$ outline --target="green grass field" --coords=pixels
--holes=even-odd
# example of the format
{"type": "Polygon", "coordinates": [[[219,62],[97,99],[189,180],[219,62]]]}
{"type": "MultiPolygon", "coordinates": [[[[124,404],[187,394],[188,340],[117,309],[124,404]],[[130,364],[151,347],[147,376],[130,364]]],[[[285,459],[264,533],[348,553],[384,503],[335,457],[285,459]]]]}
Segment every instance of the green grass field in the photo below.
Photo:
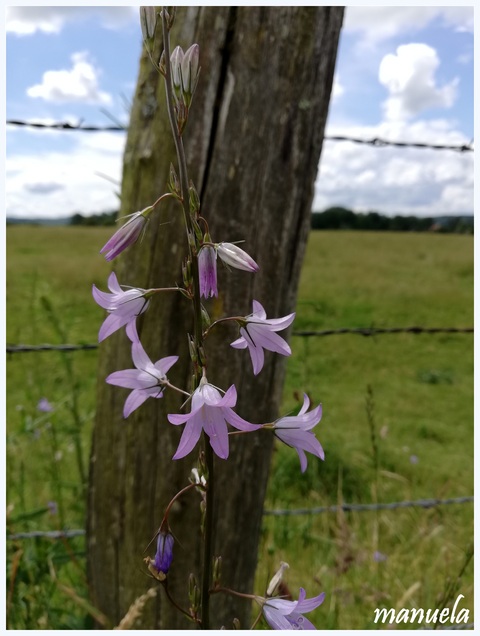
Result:
{"type": "MultiPolygon", "coordinates": [[[[309,470],[301,476],[296,452],[279,446],[274,458],[266,508],[297,508],[349,503],[367,503],[468,496],[473,494],[473,336],[469,334],[399,334],[370,337],[347,335],[291,339],[293,354],[288,362],[283,411],[295,408],[303,391],[325,409],[317,434],[325,449],[326,462],[309,459],[309,470]]],[[[469,503],[427,509],[411,508],[390,511],[331,513],[290,517],[266,516],[257,582],[259,593],[281,560],[289,562],[288,584],[295,596],[302,585],[310,596],[326,591],[325,603],[308,617],[321,629],[374,629],[374,609],[381,606],[397,608],[450,606],[460,592],[473,622],[473,567],[471,561],[458,580],[473,540],[473,506],[469,503]]],[[[352,327],[468,327],[473,325],[473,240],[472,236],[344,232],[313,232],[310,237],[301,281],[295,330],[352,327]]],[[[7,357],[7,489],[9,533],[84,526],[83,491],[95,403],[96,351],[69,353],[19,353],[7,357]],[[37,403],[45,396],[55,408],[51,413],[38,412],[37,403]]],[[[7,343],[94,343],[103,314],[90,295],[92,282],[104,288],[110,267],[97,253],[111,232],[110,228],[34,227],[16,226],[7,229],[7,343]]],[[[65,542],[42,539],[8,542],[7,602],[9,627],[63,629],[90,627],[84,567],[84,541],[82,537],[65,542]]]]}

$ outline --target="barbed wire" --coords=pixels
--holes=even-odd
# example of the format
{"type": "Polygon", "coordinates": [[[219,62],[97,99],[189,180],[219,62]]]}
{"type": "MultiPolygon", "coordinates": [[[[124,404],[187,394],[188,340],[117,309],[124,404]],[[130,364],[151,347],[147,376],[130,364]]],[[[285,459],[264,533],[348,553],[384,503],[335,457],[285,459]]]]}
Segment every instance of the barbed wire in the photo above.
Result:
{"type": "Polygon", "coordinates": [[[36,531],[15,533],[7,536],[7,540],[11,541],[16,540],[20,540],[36,538],[63,539],[61,538],[72,538],[80,536],[84,536],[87,532],[83,529],[71,529],[73,530],[53,531],[36,531]]]}
{"type": "Polygon", "coordinates": [[[69,131],[96,132],[101,132],[105,131],[112,132],[126,132],[129,127],[115,126],[105,126],[83,125],[82,121],[77,124],[72,124],[68,122],[56,122],[52,123],[34,122],[19,120],[6,120],[7,125],[13,125],[23,127],[30,127],[40,129],[51,129],[69,131]]]}
{"type": "Polygon", "coordinates": [[[370,145],[376,147],[380,147],[391,146],[405,148],[431,149],[436,150],[449,150],[456,151],[461,153],[474,151],[473,144],[473,140],[467,144],[456,145],[442,144],[432,144],[420,142],[407,142],[386,140],[381,138],[364,139],[346,136],[332,135],[334,136],[326,135],[323,139],[333,141],[348,141],[359,144],[370,145]]]}
{"type": "MultiPolygon", "coordinates": [[[[293,331],[291,336],[305,337],[351,334],[361,335],[366,337],[385,334],[396,334],[400,333],[421,334],[456,333],[465,334],[474,332],[474,327],[460,328],[432,328],[414,326],[410,327],[382,328],[344,328],[315,331],[293,331]]],[[[6,353],[17,353],[47,351],[61,351],[66,352],[86,350],[95,350],[100,346],[96,343],[76,344],[61,344],[55,345],[46,343],[37,345],[19,344],[6,344],[6,353]]]]}
{"type": "MultiPolygon", "coordinates": [[[[347,512],[367,512],[381,510],[395,510],[403,508],[418,507],[425,509],[445,505],[471,503],[475,500],[473,496],[446,499],[430,499],[384,503],[370,504],[346,504],[319,507],[315,508],[263,510],[264,516],[296,516],[308,514],[320,514],[328,512],[336,512],[340,510],[347,512]]],[[[85,529],[70,529],[72,530],[42,531],[38,530],[29,532],[23,532],[7,535],[7,540],[11,541],[35,538],[44,538],[53,539],[72,538],[85,535],[85,529]]]]}
{"type": "Polygon", "coordinates": [[[373,327],[369,328],[344,328],[315,331],[310,331],[306,330],[300,331],[293,331],[291,335],[303,337],[354,334],[365,336],[372,336],[384,334],[395,334],[400,333],[423,334],[452,333],[473,333],[474,327],[460,328],[432,328],[413,326],[412,327],[378,328],[373,327]]]}
{"type": "MultiPolygon", "coordinates": [[[[326,135],[324,139],[330,141],[347,141],[359,144],[368,145],[375,147],[383,147],[390,146],[402,148],[432,149],[437,150],[449,150],[462,153],[474,151],[473,144],[473,140],[466,144],[453,145],[451,144],[433,144],[421,142],[413,142],[393,141],[376,137],[368,139],[339,135],[326,135]]],[[[105,126],[83,125],[83,121],[76,124],[72,124],[68,122],[56,122],[52,123],[32,122],[21,120],[11,119],[6,121],[7,125],[11,125],[25,127],[31,127],[39,129],[51,129],[68,131],[99,132],[105,131],[110,132],[127,132],[128,126],[105,126]]]]}
{"type": "Polygon", "coordinates": [[[346,503],[338,505],[316,507],[314,508],[288,509],[264,510],[263,514],[267,516],[294,516],[320,514],[327,512],[336,512],[340,511],[347,512],[360,512],[386,510],[393,510],[416,507],[427,509],[439,506],[456,504],[471,503],[475,500],[473,496],[462,497],[446,499],[428,499],[409,501],[404,501],[385,503],[359,504],[352,504],[346,503]]]}
{"type": "Polygon", "coordinates": [[[85,350],[94,350],[98,349],[99,345],[95,343],[88,344],[61,344],[57,345],[49,344],[32,345],[16,344],[6,344],[6,352],[9,353],[36,352],[43,351],[60,351],[67,352],[85,350]]]}

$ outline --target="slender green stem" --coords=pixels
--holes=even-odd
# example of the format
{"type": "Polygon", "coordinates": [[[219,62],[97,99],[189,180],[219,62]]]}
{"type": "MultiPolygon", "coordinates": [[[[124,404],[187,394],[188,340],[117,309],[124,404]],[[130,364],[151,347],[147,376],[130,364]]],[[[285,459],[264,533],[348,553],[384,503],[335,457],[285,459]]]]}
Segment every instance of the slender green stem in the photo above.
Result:
{"type": "MultiPolygon", "coordinates": [[[[193,222],[190,212],[189,195],[189,184],[185,153],[182,139],[175,116],[174,101],[171,76],[170,51],[169,33],[165,16],[162,9],[162,25],[164,44],[165,68],[165,81],[167,97],[167,109],[177,155],[182,202],[192,274],[193,288],[194,343],[198,354],[203,348],[202,318],[201,310],[198,259],[193,222]]],[[[204,440],[206,463],[208,471],[208,484],[206,496],[205,527],[204,533],[201,611],[201,629],[209,629],[209,592],[212,574],[213,516],[214,484],[214,464],[213,451],[210,446],[208,438],[204,433],[204,440]]],[[[195,379],[199,384],[202,374],[201,365],[195,364],[195,379]]]]}

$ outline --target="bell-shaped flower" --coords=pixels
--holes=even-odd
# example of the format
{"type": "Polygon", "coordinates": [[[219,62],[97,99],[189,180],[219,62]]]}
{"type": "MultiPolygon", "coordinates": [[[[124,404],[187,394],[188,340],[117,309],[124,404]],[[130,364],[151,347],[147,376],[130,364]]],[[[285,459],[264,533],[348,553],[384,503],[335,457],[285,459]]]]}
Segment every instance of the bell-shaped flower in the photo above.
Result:
{"type": "Polygon", "coordinates": [[[104,254],[107,261],[111,261],[128,247],[137,241],[145,229],[146,224],[148,220],[148,215],[153,209],[152,205],[141,211],[135,213],[128,216],[127,222],[115,232],[115,234],[111,237],[100,251],[101,254],[104,254]]]}
{"type": "Polygon", "coordinates": [[[185,424],[178,448],[172,459],[179,459],[191,452],[197,443],[203,430],[209,436],[211,445],[215,453],[222,459],[227,459],[229,452],[227,421],[233,427],[242,431],[253,431],[259,429],[261,425],[250,424],[232,410],[237,400],[236,388],[233,384],[222,397],[218,389],[207,382],[206,378],[202,378],[199,386],[193,394],[191,402],[191,412],[187,414],[168,414],[168,420],[175,425],[185,424]]]}
{"type": "Polygon", "coordinates": [[[169,370],[178,359],[178,356],[171,356],[163,358],[154,363],[150,360],[138,338],[135,323],[130,323],[127,327],[128,334],[132,342],[132,359],[136,369],[127,369],[114,372],[106,378],[106,383],[126,388],[132,389],[124,405],[123,414],[126,418],[150,397],[161,398],[165,387],[166,375],[169,370]]]}
{"type": "Polygon", "coordinates": [[[238,349],[244,349],[248,347],[252,362],[254,374],[257,375],[263,367],[264,363],[264,349],[269,350],[287,356],[291,354],[291,350],[286,341],[275,332],[280,331],[288,327],[293,321],[296,313],[292,313],[282,318],[274,319],[267,319],[265,310],[261,304],[257,301],[253,299],[253,313],[245,318],[244,324],[240,328],[241,337],[231,343],[231,346],[238,349]]]}
{"type": "Polygon", "coordinates": [[[324,451],[320,443],[311,431],[320,421],[322,416],[322,406],[321,404],[307,413],[310,403],[308,396],[304,393],[304,402],[302,407],[298,414],[294,416],[286,416],[279,419],[273,424],[273,430],[276,437],[289,446],[295,448],[300,458],[301,471],[305,472],[307,465],[307,459],[305,451],[309,452],[323,460],[324,460],[324,451]]]}
{"type": "Polygon", "coordinates": [[[259,268],[258,264],[250,256],[250,255],[236,245],[228,242],[223,242],[215,246],[219,257],[228,265],[241,270],[252,272],[257,272],[259,268]]]}
{"type": "Polygon", "coordinates": [[[154,560],[154,564],[156,569],[166,575],[170,568],[173,558],[173,551],[174,539],[171,533],[167,532],[160,532],[157,539],[157,549],[154,560]]]}
{"type": "Polygon", "coordinates": [[[217,276],[216,251],[212,246],[206,245],[200,249],[198,256],[198,263],[200,287],[200,295],[206,298],[215,296],[218,296],[217,283],[217,276]]]}
{"type": "Polygon", "coordinates": [[[306,599],[306,593],[304,589],[300,587],[299,597],[298,601],[290,601],[279,598],[268,598],[263,605],[263,613],[266,620],[272,629],[279,630],[290,630],[294,629],[303,630],[316,630],[315,626],[307,619],[302,615],[315,609],[322,604],[325,598],[325,592],[319,595],[310,599],[306,599]]]}
{"type": "Polygon", "coordinates": [[[98,336],[99,342],[103,341],[107,337],[122,327],[135,320],[137,316],[146,311],[150,302],[148,298],[148,291],[140,288],[129,288],[125,291],[119,284],[116,276],[113,271],[108,278],[108,287],[111,293],[99,291],[94,284],[92,288],[92,294],[96,302],[103,308],[107,310],[109,314],[100,328],[98,336]]]}

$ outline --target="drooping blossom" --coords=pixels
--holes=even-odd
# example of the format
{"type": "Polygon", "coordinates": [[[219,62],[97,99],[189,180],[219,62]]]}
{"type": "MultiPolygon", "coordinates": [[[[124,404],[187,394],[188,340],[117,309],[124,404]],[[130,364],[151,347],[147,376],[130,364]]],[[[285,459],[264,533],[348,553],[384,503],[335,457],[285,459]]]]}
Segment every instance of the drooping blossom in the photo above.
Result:
{"type": "Polygon", "coordinates": [[[47,398],[43,397],[38,401],[37,406],[37,410],[41,412],[50,412],[54,410],[53,406],[51,404],[48,400],[47,398]]]}
{"type": "Polygon", "coordinates": [[[113,271],[108,278],[108,286],[111,293],[99,291],[95,285],[92,286],[92,294],[96,302],[103,308],[107,310],[109,314],[103,323],[99,331],[98,337],[99,343],[122,327],[133,321],[148,308],[150,301],[148,297],[148,291],[140,288],[127,288],[126,292],[119,284],[116,276],[113,271]]]}
{"type": "Polygon", "coordinates": [[[216,250],[222,261],[231,266],[238,269],[251,272],[256,272],[260,269],[258,265],[249,254],[234,244],[225,242],[216,245],[216,250]]]}
{"type": "Polygon", "coordinates": [[[217,257],[215,249],[211,246],[202,246],[199,252],[198,257],[199,278],[200,284],[200,295],[206,298],[215,296],[216,298],[218,296],[217,283],[217,268],[216,259],[217,257]]]}
{"type": "Polygon", "coordinates": [[[266,349],[287,356],[291,354],[291,348],[284,339],[275,333],[288,327],[294,321],[295,313],[292,313],[282,318],[274,319],[267,319],[265,310],[261,304],[257,301],[253,299],[253,313],[245,318],[245,325],[240,327],[240,331],[241,337],[231,343],[231,346],[238,349],[244,349],[248,347],[252,362],[254,374],[257,375],[263,367],[264,363],[264,349],[266,349]]]}
{"type": "Polygon", "coordinates": [[[173,552],[174,538],[170,532],[160,532],[157,539],[157,549],[154,560],[154,565],[158,572],[161,572],[166,575],[170,568],[173,558],[173,552]]]}
{"type": "Polygon", "coordinates": [[[302,615],[315,609],[323,603],[325,596],[325,592],[319,595],[310,599],[306,599],[306,593],[304,589],[300,587],[299,597],[298,601],[290,601],[278,598],[268,598],[263,605],[263,613],[266,620],[272,629],[281,630],[289,630],[293,629],[304,630],[316,630],[315,626],[307,619],[302,615]]]}
{"type": "Polygon", "coordinates": [[[261,425],[250,424],[232,410],[237,400],[236,388],[233,384],[222,397],[218,389],[207,382],[206,378],[202,378],[198,387],[191,397],[191,412],[187,414],[168,414],[168,420],[175,425],[185,424],[178,448],[172,459],[180,459],[190,453],[197,443],[203,429],[209,437],[211,445],[215,453],[222,459],[227,459],[229,452],[227,421],[234,428],[244,431],[251,431],[259,429],[261,425]]]}
{"type": "Polygon", "coordinates": [[[123,414],[125,418],[127,417],[150,397],[161,398],[165,387],[166,374],[173,365],[178,360],[178,356],[171,356],[163,358],[154,363],[150,360],[138,338],[135,323],[130,323],[127,327],[127,333],[132,341],[132,359],[136,368],[117,371],[109,375],[106,379],[106,383],[126,388],[132,389],[124,405],[123,414]]]}
{"type": "Polygon", "coordinates": [[[305,451],[309,452],[323,460],[324,460],[324,452],[320,443],[310,430],[320,422],[322,415],[322,406],[321,404],[307,413],[310,403],[308,396],[305,393],[303,405],[297,416],[286,416],[279,419],[273,424],[274,434],[282,441],[289,446],[294,447],[300,457],[301,471],[305,472],[307,465],[307,459],[305,451]]]}
{"type": "Polygon", "coordinates": [[[104,254],[107,261],[111,261],[128,247],[134,243],[141,235],[148,220],[148,215],[153,209],[152,205],[143,210],[129,215],[127,222],[121,227],[117,231],[107,242],[100,251],[101,254],[104,254]]]}

